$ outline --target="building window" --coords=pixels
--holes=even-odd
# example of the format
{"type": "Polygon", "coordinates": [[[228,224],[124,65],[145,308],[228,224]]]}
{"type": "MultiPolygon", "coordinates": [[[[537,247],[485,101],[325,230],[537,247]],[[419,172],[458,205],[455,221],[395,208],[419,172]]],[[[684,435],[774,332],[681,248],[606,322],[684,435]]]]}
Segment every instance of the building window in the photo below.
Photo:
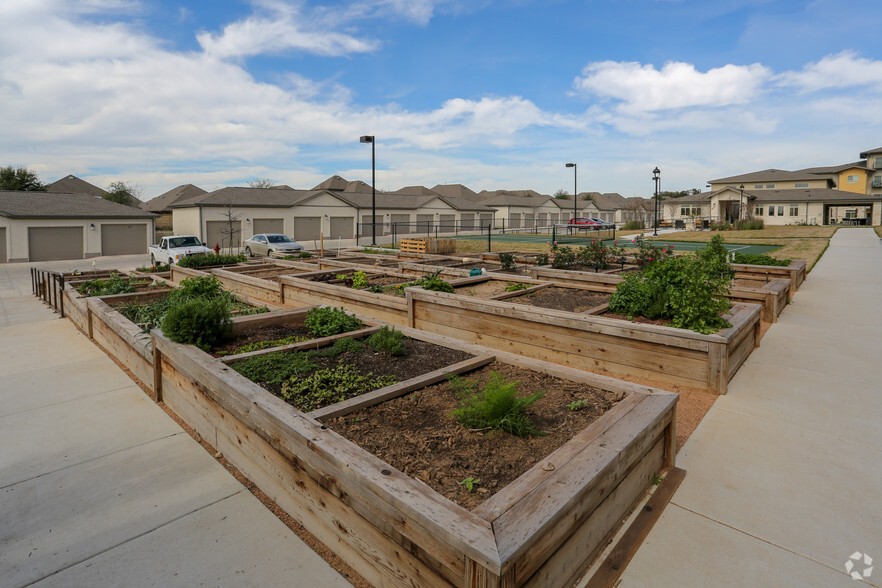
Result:
{"type": "Polygon", "coordinates": [[[873,178],[872,185],[874,187],[882,187],[882,176],[876,176],[873,178]]]}
{"type": "Polygon", "coordinates": [[[775,188],[775,184],[766,184],[765,187],[767,189],[771,189],[775,188]]]}
{"type": "Polygon", "coordinates": [[[771,204],[768,208],[768,216],[774,216],[775,207],[772,205],[771,204]]]}
{"type": "Polygon", "coordinates": [[[763,184],[755,184],[754,187],[754,189],[763,189],[763,184]]]}
{"type": "Polygon", "coordinates": [[[798,204],[791,204],[789,207],[789,216],[793,217],[799,215],[799,208],[798,204]]]}
{"type": "Polygon", "coordinates": [[[777,211],[778,216],[784,216],[784,207],[783,205],[779,205],[777,211]]]}
{"type": "Polygon", "coordinates": [[[875,164],[874,168],[877,169],[882,169],[882,157],[877,156],[875,159],[875,164]]]}
{"type": "Polygon", "coordinates": [[[763,216],[764,211],[763,206],[759,205],[760,206],[756,206],[755,211],[755,216],[763,216]]]}
{"type": "Polygon", "coordinates": [[[681,205],[680,216],[692,217],[693,216],[700,216],[701,212],[701,208],[699,206],[681,205]]]}
{"type": "Polygon", "coordinates": [[[845,214],[845,218],[848,219],[853,219],[857,218],[857,210],[855,209],[846,209],[845,214]]]}
{"type": "Polygon", "coordinates": [[[859,176],[857,175],[848,175],[847,178],[847,183],[851,184],[855,184],[859,182],[859,176]]]}
{"type": "Polygon", "coordinates": [[[794,188],[808,188],[809,184],[807,183],[795,183],[794,186],[794,188]]]}

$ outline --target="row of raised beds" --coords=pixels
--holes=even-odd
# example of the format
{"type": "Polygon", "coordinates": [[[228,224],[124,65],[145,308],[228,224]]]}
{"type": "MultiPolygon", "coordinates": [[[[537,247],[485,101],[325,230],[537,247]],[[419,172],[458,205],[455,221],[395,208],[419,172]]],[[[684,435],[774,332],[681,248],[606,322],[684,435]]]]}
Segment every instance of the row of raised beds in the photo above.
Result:
{"type": "Polygon", "coordinates": [[[156,318],[155,310],[143,310],[181,290],[202,291],[217,278],[180,275],[179,289],[76,299],[85,306],[85,332],[132,371],[154,398],[162,401],[289,514],[374,585],[466,586],[509,585],[564,586],[575,581],[660,473],[674,464],[676,395],[404,327],[394,328],[329,307],[282,310],[232,318],[229,329],[212,340],[198,339],[201,347],[175,342],[159,329],[146,330],[156,318]],[[519,411],[496,419],[493,398],[514,398],[519,411]]]}

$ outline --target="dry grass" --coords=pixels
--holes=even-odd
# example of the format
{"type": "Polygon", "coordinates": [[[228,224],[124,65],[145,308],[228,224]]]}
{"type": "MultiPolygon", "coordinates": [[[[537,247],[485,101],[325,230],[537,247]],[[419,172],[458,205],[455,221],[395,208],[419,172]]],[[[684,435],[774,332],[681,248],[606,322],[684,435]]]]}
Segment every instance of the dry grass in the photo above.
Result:
{"type": "Polygon", "coordinates": [[[882,238],[882,226],[875,226],[874,229],[879,237],[882,238]]]}

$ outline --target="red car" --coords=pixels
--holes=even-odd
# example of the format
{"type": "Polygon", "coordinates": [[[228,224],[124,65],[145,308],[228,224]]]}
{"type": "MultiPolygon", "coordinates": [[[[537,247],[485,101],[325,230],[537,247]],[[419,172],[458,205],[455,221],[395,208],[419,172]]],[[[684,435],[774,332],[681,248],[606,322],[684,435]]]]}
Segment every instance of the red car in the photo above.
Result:
{"type": "Polygon", "coordinates": [[[576,217],[572,218],[568,221],[568,225],[577,226],[588,228],[592,228],[597,229],[605,228],[610,225],[598,219],[594,219],[585,217],[576,217]]]}

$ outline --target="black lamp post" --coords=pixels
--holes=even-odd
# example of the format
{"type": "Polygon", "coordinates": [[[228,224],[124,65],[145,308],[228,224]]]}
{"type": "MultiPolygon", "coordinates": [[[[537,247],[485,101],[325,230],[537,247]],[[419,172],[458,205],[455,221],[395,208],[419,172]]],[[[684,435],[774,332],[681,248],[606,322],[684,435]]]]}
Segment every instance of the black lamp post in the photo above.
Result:
{"type": "Polygon", "coordinates": [[[565,166],[569,168],[571,166],[574,170],[574,211],[573,216],[574,220],[577,216],[577,201],[578,197],[577,184],[577,163],[566,163],[565,166]]]}
{"type": "Polygon", "coordinates": [[[653,171],[653,175],[652,179],[654,180],[655,188],[654,187],[655,193],[654,197],[655,203],[654,231],[654,236],[657,236],[658,220],[659,198],[659,191],[660,171],[657,166],[653,171]]]}
{"type": "Polygon", "coordinates": [[[743,201],[744,183],[739,186],[740,191],[739,210],[739,219],[747,217],[743,208],[743,201]]]}
{"type": "Polygon", "coordinates": [[[370,143],[372,146],[372,204],[371,208],[372,212],[371,216],[372,232],[372,246],[376,246],[376,214],[375,197],[376,193],[375,186],[375,136],[370,135],[360,136],[360,143],[370,143]]]}

